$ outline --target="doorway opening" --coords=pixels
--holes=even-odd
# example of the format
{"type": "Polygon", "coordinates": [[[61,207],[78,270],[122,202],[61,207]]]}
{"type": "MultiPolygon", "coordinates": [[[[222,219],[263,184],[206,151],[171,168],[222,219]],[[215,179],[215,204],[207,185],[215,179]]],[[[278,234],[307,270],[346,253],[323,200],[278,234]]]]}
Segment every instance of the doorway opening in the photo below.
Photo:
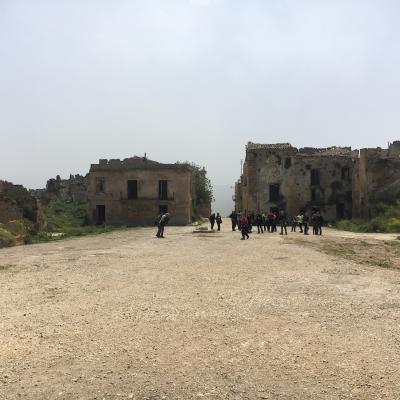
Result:
{"type": "Polygon", "coordinates": [[[105,205],[96,205],[96,223],[97,225],[101,225],[105,223],[106,216],[105,213],[105,205]]]}

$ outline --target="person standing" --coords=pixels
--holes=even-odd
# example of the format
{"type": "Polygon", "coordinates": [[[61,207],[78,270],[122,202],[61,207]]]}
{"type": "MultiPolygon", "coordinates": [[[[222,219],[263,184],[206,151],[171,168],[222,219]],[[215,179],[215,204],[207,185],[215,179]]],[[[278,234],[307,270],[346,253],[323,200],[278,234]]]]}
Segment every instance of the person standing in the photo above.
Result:
{"type": "Polygon", "coordinates": [[[237,222],[237,213],[235,211],[231,211],[233,212],[229,215],[229,217],[231,220],[232,227],[232,231],[235,231],[236,230],[237,222]]]}
{"type": "Polygon", "coordinates": [[[237,224],[238,230],[241,230],[241,224],[242,212],[239,210],[237,214],[237,224]]]}
{"type": "Polygon", "coordinates": [[[267,232],[267,218],[265,213],[262,213],[262,217],[263,225],[264,232],[267,232]]]}
{"type": "Polygon", "coordinates": [[[308,235],[309,233],[308,234],[309,226],[309,218],[306,212],[305,212],[302,217],[303,225],[304,235],[308,235]]]}
{"type": "Polygon", "coordinates": [[[262,216],[260,212],[258,212],[256,216],[256,222],[258,233],[264,233],[263,226],[263,220],[262,216]]]}
{"type": "Polygon", "coordinates": [[[159,218],[158,225],[158,231],[156,235],[159,238],[164,238],[164,233],[165,225],[167,225],[169,221],[170,217],[170,215],[169,213],[165,213],[159,218]]]}
{"type": "Polygon", "coordinates": [[[310,224],[312,225],[313,235],[317,235],[318,230],[317,225],[317,211],[313,212],[311,216],[311,220],[310,224]]]}
{"type": "Polygon", "coordinates": [[[267,216],[267,228],[268,232],[273,232],[273,227],[274,215],[271,210],[267,216]]]}
{"type": "Polygon", "coordinates": [[[302,213],[298,213],[300,214],[296,216],[297,227],[298,226],[300,230],[300,233],[303,233],[303,227],[302,229],[303,221],[303,215],[302,213]]]}
{"type": "Polygon", "coordinates": [[[296,217],[294,216],[292,216],[291,219],[291,232],[296,232],[296,225],[297,225],[296,221],[296,217]]]}
{"type": "Polygon", "coordinates": [[[273,219],[272,230],[273,232],[277,232],[277,228],[278,218],[277,212],[273,212],[273,219]]]}
{"type": "Polygon", "coordinates": [[[252,212],[247,216],[248,220],[248,230],[251,234],[253,226],[255,223],[255,216],[254,212],[252,212]]]}
{"type": "Polygon", "coordinates": [[[279,217],[280,229],[281,227],[280,235],[283,235],[283,231],[285,231],[285,235],[287,235],[287,216],[285,211],[284,210],[280,210],[279,217]]]}
{"type": "Polygon", "coordinates": [[[324,221],[321,213],[318,210],[316,218],[317,227],[316,234],[318,235],[322,235],[322,226],[324,221]]]}
{"type": "Polygon", "coordinates": [[[209,219],[211,226],[211,230],[215,229],[214,228],[215,222],[216,222],[216,218],[215,213],[212,213],[209,218],[209,219]]]}
{"type": "Polygon", "coordinates": [[[216,218],[217,228],[219,232],[221,229],[222,219],[219,213],[217,213],[216,218]]]}

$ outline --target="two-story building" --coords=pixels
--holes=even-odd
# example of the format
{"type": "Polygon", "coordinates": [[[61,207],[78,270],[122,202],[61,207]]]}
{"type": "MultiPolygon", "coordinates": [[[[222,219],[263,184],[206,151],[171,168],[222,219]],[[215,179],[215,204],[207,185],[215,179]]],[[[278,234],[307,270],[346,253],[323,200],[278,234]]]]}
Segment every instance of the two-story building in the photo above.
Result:
{"type": "Polygon", "coordinates": [[[134,157],[122,160],[99,160],[99,164],[92,164],[89,173],[88,197],[89,203],[89,220],[95,224],[102,224],[134,226],[153,225],[156,217],[160,212],[169,212],[171,216],[170,224],[177,225],[184,225],[190,223],[193,212],[193,205],[192,192],[193,188],[191,167],[185,164],[164,164],[149,160],[145,157],[134,157]]]}

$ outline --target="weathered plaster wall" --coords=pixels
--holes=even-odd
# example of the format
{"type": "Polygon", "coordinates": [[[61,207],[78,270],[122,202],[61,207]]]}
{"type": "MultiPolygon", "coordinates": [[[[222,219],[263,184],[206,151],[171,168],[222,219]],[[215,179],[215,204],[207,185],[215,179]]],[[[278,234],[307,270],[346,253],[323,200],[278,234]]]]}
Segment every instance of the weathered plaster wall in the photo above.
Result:
{"type": "Polygon", "coordinates": [[[348,149],[337,148],[319,150],[310,148],[297,150],[293,147],[277,146],[283,148],[274,148],[270,144],[271,148],[247,148],[246,159],[241,180],[236,189],[236,209],[246,209],[250,211],[267,211],[272,208],[283,208],[291,215],[295,215],[302,209],[320,208],[327,220],[334,220],[340,217],[350,218],[352,211],[352,202],[351,198],[353,159],[357,154],[348,149]],[[279,200],[270,199],[270,184],[279,184],[279,200]],[[317,170],[319,181],[312,185],[311,175],[313,170],[317,170]],[[343,170],[348,171],[343,175],[343,170]],[[340,155],[335,155],[336,151],[340,155]]]}
{"type": "Polygon", "coordinates": [[[126,166],[122,166],[119,160],[110,160],[111,165],[93,165],[89,177],[89,189],[88,194],[90,206],[89,216],[92,222],[95,222],[96,205],[105,205],[106,213],[106,223],[110,224],[131,226],[140,225],[152,225],[161,205],[167,205],[171,218],[170,225],[184,225],[191,222],[192,210],[192,173],[189,169],[184,167],[167,168],[150,166],[147,170],[145,165],[140,168],[126,166]],[[128,180],[138,180],[138,199],[128,199],[128,180]],[[168,200],[159,200],[158,195],[159,188],[158,184],[159,180],[168,180],[168,200]],[[96,193],[96,178],[105,178],[105,193],[96,193]]]}

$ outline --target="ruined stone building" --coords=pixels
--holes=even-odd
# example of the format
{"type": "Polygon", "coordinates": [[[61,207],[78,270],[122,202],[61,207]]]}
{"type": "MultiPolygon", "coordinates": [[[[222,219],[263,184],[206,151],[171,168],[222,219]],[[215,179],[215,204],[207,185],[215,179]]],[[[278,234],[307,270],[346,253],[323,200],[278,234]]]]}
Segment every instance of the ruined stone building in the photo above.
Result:
{"type": "Polygon", "coordinates": [[[63,179],[58,175],[54,178],[47,180],[46,187],[45,189],[30,190],[31,194],[40,199],[41,202],[46,205],[53,200],[59,200],[77,203],[83,203],[87,202],[88,180],[88,175],[84,176],[78,174],[74,175],[71,174],[68,179],[63,179]]]}
{"type": "Polygon", "coordinates": [[[332,221],[353,216],[371,216],[371,206],[376,202],[378,192],[383,200],[389,183],[400,189],[399,148],[400,141],[390,145],[388,150],[376,149],[363,149],[360,154],[358,150],[353,151],[350,147],[304,148],[297,149],[288,143],[278,144],[257,144],[249,142],[246,148],[246,155],[241,178],[236,184],[235,201],[237,210],[266,211],[273,209],[285,209],[289,215],[296,215],[299,211],[317,209],[322,211],[326,220],[332,221]]]}
{"type": "Polygon", "coordinates": [[[152,161],[144,157],[133,157],[122,160],[100,160],[98,164],[91,164],[88,181],[89,219],[92,223],[133,226],[154,224],[155,217],[161,212],[170,212],[172,225],[184,225],[190,223],[193,212],[194,202],[192,169],[187,164],[164,164],[152,161]]]}
{"type": "Polygon", "coordinates": [[[388,149],[375,148],[371,149],[361,149],[360,156],[355,163],[353,173],[353,216],[359,218],[370,218],[374,216],[375,206],[380,203],[392,203],[396,200],[400,200],[400,141],[396,141],[388,145],[388,149]]]}

